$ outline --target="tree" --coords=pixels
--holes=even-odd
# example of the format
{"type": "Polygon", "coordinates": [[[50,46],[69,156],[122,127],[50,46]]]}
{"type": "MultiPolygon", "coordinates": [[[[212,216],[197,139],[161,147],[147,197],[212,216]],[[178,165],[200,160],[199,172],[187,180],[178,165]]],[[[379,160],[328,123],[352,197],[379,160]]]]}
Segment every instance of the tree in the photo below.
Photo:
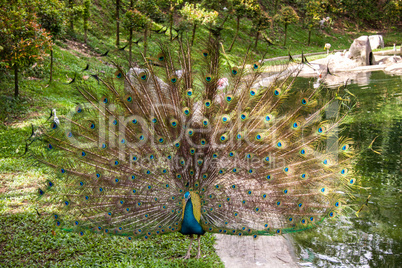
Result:
{"type": "Polygon", "coordinates": [[[398,25],[398,23],[400,23],[402,19],[402,1],[394,0],[390,0],[384,7],[384,17],[388,24],[389,25],[398,25]]]}
{"type": "Polygon", "coordinates": [[[133,9],[127,11],[124,16],[123,23],[123,27],[125,27],[129,32],[129,63],[131,66],[132,56],[132,43],[133,31],[139,31],[145,28],[145,25],[149,24],[148,23],[148,18],[139,11],[135,9],[133,9]]]}
{"type": "MultiPolygon", "coordinates": [[[[65,8],[64,3],[57,0],[44,0],[46,1],[37,2],[37,14],[39,22],[42,28],[44,28],[51,34],[51,38],[53,43],[59,36],[63,34],[65,26],[65,8]]],[[[53,71],[53,49],[51,46],[50,53],[50,77],[49,82],[52,83],[53,71]]]]}
{"type": "Polygon", "coordinates": [[[309,0],[305,5],[306,22],[308,30],[308,47],[310,44],[312,29],[318,26],[320,21],[323,16],[325,11],[324,8],[322,1],[316,0],[309,0]]]}
{"type": "Polygon", "coordinates": [[[253,20],[253,24],[256,25],[256,37],[254,47],[255,50],[258,44],[259,37],[262,31],[269,27],[271,23],[271,21],[269,17],[265,12],[261,11],[253,20]]]}
{"type": "Polygon", "coordinates": [[[137,1],[136,5],[135,3],[135,8],[148,18],[146,25],[145,23],[144,32],[144,38],[143,42],[144,46],[144,55],[146,55],[147,47],[147,39],[149,27],[152,21],[153,21],[157,23],[161,23],[165,21],[164,15],[159,8],[159,7],[155,2],[154,0],[143,0],[141,1],[137,1]]]}
{"type": "Polygon", "coordinates": [[[75,0],[68,0],[67,12],[69,16],[69,27],[71,32],[73,33],[74,31],[74,23],[81,15],[83,11],[83,7],[75,4],[75,0]]]}
{"type": "Polygon", "coordinates": [[[12,4],[0,4],[0,46],[4,48],[0,52],[0,64],[8,68],[14,68],[15,97],[18,97],[19,93],[19,84],[18,75],[20,70],[30,66],[37,62],[41,61],[46,50],[51,47],[51,38],[47,31],[39,26],[38,20],[34,12],[34,7],[31,2],[21,3],[22,1],[18,5],[12,4]]]}
{"type": "Polygon", "coordinates": [[[194,41],[196,30],[196,28],[198,24],[203,25],[211,24],[215,24],[216,21],[219,14],[215,11],[208,11],[199,4],[193,5],[195,4],[190,4],[186,2],[182,9],[180,11],[186,21],[187,21],[193,26],[191,44],[192,46],[194,41]]]}
{"type": "MultiPolygon", "coordinates": [[[[119,16],[120,8],[120,0],[116,0],[116,45],[118,48],[120,41],[120,37],[119,39],[120,31],[120,14],[119,16]]],[[[131,1],[130,9],[131,7],[132,9],[132,0],[131,1]]]]}
{"type": "Polygon", "coordinates": [[[299,21],[299,17],[295,11],[291,6],[284,6],[280,9],[279,13],[274,16],[274,20],[284,25],[285,36],[284,37],[284,46],[286,46],[287,34],[287,29],[289,24],[295,23],[299,21]]]}
{"type": "Polygon", "coordinates": [[[87,37],[88,27],[89,25],[88,20],[90,16],[90,10],[91,0],[84,0],[83,5],[83,11],[84,33],[84,42],[87,43],[87,37]]]}
{"type": "Polygon", "coordinates": [[[170,40],[171,42],[173,38],[172,29],[173,31],[174,16],[176,9],[181,3],[182,5],[183,0],[169,0],[169,28],[170,40]]]}
{"type": "Polygon", "coordinates": [[[240,25],[240,19],[244,17],[250,18],[254,18],[259,14],[261,10],[259,5],[257,1],[255,0],[232,0],[231,3],[232,3],[232,7],[236,17],[236,30],[235,35],[230,46],[228,50],[229,52],[231,51],[236,40],[238,36],[240,25]]]}

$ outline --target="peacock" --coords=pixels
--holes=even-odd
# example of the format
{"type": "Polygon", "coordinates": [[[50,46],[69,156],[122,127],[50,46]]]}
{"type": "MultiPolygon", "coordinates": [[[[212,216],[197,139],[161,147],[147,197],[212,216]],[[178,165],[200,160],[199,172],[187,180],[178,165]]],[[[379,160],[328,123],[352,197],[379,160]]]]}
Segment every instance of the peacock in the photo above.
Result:
{"type": "Polygon", "coordinates": [[[175,232],[190,236],[191,242],[184,258],[189,258],[193,240],[197,235],[198,251],[196,258],[200,257],[200,237],[207,232],[257,238],[263,235],[277,235],[307,230],[316,226],[326,219],[335,218],[352,207],[353,195],[357,182],[351,167],[355,151],[352,140],[342,136],[345,118],[353,105],[351,98],[320,87],[294,88],[295,77],[305,63],[288,62],[277,75],[268,77],[262,60],[255,60],[249,52],[238,62],[225,53],[220,37],[212,33],[205,42],[204,49],[198,51],[183,40],[175,40],[175,45],[159,44],[159,52],[150,58],[144,55],[128,68],[115,64],[115,72],[108,76],[92,75],[99,83],[93,84],[81,80],[65,87],[74,88],[83,98],[74,109],[61,113],[53,110],[48,120],[34,130],[27,142],[27,153],[35,162],[48,166],[52,174],[38,190],[38,196],[52,204],[55,228],[77,232],[82,236],[93,233],[125,236],[129,240],[139,238],[147,240],[154,236],[175,232]]]}

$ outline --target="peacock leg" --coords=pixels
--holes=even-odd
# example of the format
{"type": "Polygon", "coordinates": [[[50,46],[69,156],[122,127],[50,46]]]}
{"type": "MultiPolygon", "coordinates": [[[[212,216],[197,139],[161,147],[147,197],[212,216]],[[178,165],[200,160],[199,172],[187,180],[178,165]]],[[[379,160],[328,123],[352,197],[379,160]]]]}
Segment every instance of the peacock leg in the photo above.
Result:
{"type": "Polygon", "coordinates": [[[190,257],[190,252],[192,247],[192,243],[194,238],[193,235],[190,235],[190,244],[188,250],[186,254],[183,258],[184,259],[189,259],[190,257]]]}
{"type": "Polygon", "coordinates": [[[197,259],[201,257],[201,253],[200,246],[201,235],[198,235],[198,239],[197,237],[198,243],[198,252],[196,256],[197,259]]]}

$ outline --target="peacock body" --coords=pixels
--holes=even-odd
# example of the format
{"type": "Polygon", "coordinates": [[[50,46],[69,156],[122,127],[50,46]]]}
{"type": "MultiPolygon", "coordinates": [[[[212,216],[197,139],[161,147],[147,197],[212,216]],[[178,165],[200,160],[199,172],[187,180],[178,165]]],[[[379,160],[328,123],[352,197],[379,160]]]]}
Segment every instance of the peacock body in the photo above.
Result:
{"type": "Polygon", "coordinates": [[[299,69],[296,63],[275,78],[269,86],[257,86],[264,71],[259,61],[248,65],[248,55],[235,66],[221,50],[218,38],[211,37],[203,51],[198,52],[181,43],[174,49],[161,45],[161,52],[153,58],[143,58],[140,65],[125,71],[119,66],[112,79],[95,77],[101,83],[98,87],[83,83],[75,87],[85,100],[67,114],[55,117],[38,129],[31,139],[30,154],[34,159],[51,167],[55,174],[39,191],[40,197],[55,203],[55,212],[52,216],[57,227],[82,234],[99,233],[125,236],[130,240],[138,237],[149,240],[152,236],[178,231],[185,235],[202,235],[206,232],[245,236],[273,235],[305,230],[314,227],[326,218],[333,218],[344,211],[356,182],[350,164],[353,154],[352,141],[338,136],[348,106],[347,101],[320,88],[291,89],[294,80],[293,75],[299,69]]]}

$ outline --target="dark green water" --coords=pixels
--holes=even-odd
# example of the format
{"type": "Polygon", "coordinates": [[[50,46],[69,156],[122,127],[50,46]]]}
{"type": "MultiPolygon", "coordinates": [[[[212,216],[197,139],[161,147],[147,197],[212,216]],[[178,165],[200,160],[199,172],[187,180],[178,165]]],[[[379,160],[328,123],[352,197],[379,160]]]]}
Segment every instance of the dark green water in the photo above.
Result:
{"type": "MultiPolygon", "coordinates": [[[[347,216],[342,216],[334,222],[327,221],[313,231],[293,235],[296,245],[296,253],[302,267],[402,267],[402,215],[401,211],[402,199],[402,169],[401,165],[402,151],[402,77],[386,75],[382,72],[368,73],[367,85],[358,85],[353,82],[347,88],[357,98],[358,104],[353,110],[347,121],[347,130],[342,134],[353,138],[355,142],[355,147],[360,148],[361,152],[357,157],[355,168],[356,177],[362,182],[362,188],[358,190],[358,196],[356,202],[363,204],[371,194],[368,204],[361,212],[358,217],[352,213],[347,216]],[[368,146],[375,140],[371,150],[368,146]]],[[[311,80],[301,78],[296,82],[302,84],[311,83],[311,80]]]]}

